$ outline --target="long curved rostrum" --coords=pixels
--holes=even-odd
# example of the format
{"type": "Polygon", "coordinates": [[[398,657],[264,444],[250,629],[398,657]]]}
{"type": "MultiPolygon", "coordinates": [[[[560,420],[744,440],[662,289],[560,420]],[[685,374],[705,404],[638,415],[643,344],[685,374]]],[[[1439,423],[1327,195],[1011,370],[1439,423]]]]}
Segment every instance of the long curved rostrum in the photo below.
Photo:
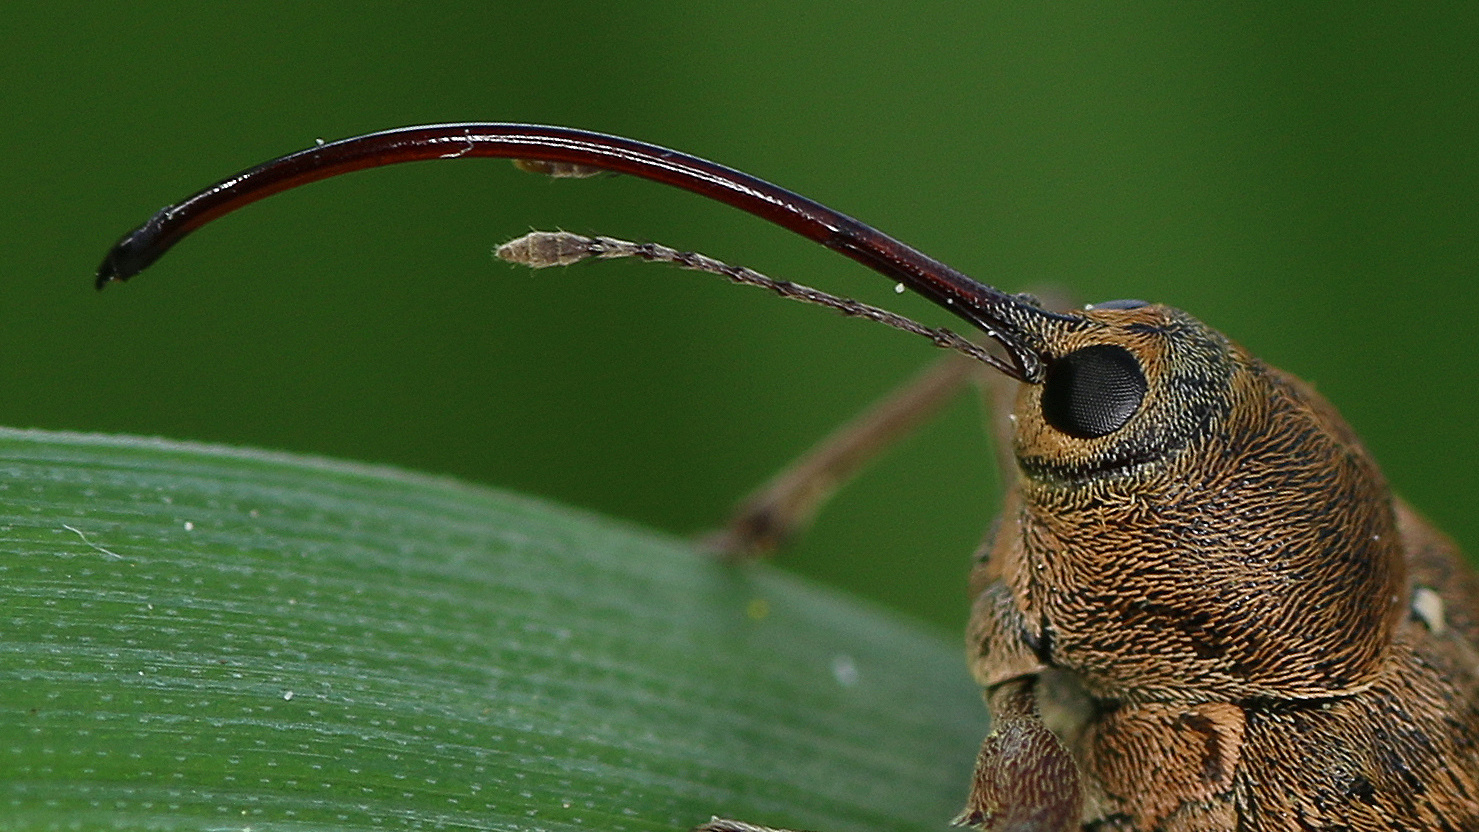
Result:
{"type": "Polygon", "coordinates": [[[1021,381],[1040,383],[1046,361],[1037,332],[1045,326],[1079,325],[1081,318],[1053,313],[982,283],[869,226],[807,198],[744,173],[678,151],[615,136],[563,127],[505,123],[459,123],[399,128],[322,144],[247,169],[162,210],[114,244],[97,271],[96,286],[127,279],[144,270],[183,238],[213,220],[254,201],[291,188],[352,171],[404,162],[473,157],[494,157],[576,165],[629,174],[688,190],[746,211],[836,250],[900,283],[978,327],[1004,346],[1012,365],[997,368],[1021,381]]]}

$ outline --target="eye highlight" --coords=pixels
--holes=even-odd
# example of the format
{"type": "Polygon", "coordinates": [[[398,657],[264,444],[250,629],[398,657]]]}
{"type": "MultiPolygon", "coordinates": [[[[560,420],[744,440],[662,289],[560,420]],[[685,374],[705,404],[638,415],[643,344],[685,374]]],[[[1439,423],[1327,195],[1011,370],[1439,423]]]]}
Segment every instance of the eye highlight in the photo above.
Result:
{"type": "Polygon", "coordinates": [[[1107,435],[1122,428],[1136,412],[1148,389],[1144,374],[1136,357],[1123,347],[1101,344],[1082,348],[1052,361],[1048,368],[1041,399],[1044,420],[1054,428],[1077,438],[1095,438],[1107,435]]]}

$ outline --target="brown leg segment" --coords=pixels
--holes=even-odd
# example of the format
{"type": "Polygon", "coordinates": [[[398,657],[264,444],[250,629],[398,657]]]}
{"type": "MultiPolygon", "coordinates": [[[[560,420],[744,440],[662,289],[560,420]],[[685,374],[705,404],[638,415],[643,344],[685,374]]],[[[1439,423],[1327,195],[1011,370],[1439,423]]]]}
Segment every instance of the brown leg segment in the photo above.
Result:
{"type": "Polygon", "coordinates": [[[746,823],[742,821],[713,817],[709,822],[695,827],[691,832],[791,832],[791,830],[786,830],[746,823]]]}
{"type": "Polygon", "coordinates": [[[977,827],[988,832],[1067,832],[1081,828],[1082,793],[1077,766],[1064,745],[1043,723],[1036,708],[1033,679],[1023,679],[1001,684],[987,695],[993,718],[993,729],[981,747],[966,808],[954,821],[956,825],[977,827]]]}

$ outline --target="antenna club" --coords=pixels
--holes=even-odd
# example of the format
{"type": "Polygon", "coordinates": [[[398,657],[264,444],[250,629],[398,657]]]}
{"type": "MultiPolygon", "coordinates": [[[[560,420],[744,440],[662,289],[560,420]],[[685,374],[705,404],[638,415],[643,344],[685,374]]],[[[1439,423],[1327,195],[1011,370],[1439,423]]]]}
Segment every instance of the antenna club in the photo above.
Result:
{"type": "Polygon", "coordinates": [[[496,248],[494,253],[496,257],[510,263],[536,269],[571,265],[595,255],[592,239],[567,232],[551,232],[535,231],[505,243],[496,248]]]}

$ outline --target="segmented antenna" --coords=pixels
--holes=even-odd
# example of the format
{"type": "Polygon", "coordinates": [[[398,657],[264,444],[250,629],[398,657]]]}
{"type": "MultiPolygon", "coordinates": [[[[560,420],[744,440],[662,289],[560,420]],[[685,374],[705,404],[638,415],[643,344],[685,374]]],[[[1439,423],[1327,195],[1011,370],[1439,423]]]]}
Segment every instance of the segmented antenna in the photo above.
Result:
{"type": "Polygon", "coordinates": [[[957,351],[1006,373],[1011,373],[1014,368],[979,345],[946,328],[928,327],[898,314],[852,299],[845,298],[786,280],[776,280],[749,268],[730,265],[701,253],[679,250],[656,243],[638,243],[602,236],[589,237],[562,231],[553,232],[535,231],[500,245],[494,255],[505,261],[537,269],[571,265],[590,258],[605,259],[632,258],[675,265],[681,268],[724,276],[735,283],[767,289],[781,297],[827,307],[847,316],[862,318],[925,337],[940,347],[957,351]]]}

